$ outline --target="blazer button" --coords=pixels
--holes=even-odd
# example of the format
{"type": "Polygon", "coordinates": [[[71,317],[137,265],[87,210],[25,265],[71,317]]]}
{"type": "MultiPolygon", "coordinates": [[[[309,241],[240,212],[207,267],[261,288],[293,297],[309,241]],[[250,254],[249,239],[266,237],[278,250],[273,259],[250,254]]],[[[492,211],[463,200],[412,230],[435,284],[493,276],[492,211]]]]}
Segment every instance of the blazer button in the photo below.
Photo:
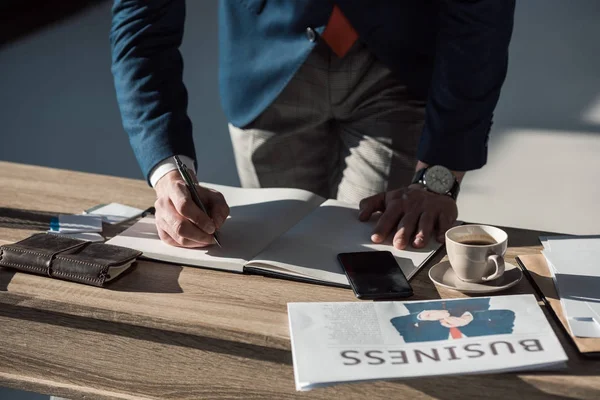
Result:
{"type": "Polygon", "coordinates": [[[315,42],[317,39],[317,34],[315,30],[313,28],[309,27],[306,30],[306,35],[307,39],[311,42],[315,42]]]}

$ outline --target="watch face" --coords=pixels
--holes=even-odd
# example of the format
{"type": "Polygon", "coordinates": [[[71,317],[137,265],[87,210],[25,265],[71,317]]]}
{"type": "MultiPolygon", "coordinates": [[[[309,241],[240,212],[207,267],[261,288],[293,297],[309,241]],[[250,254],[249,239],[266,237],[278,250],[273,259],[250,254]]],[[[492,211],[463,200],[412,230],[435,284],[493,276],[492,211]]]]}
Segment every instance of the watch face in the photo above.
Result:
{"type": "Polygon", "coordinates": [[[425,184],[428,189],[432,191],[437,193],[444,194],[450,191],[454,185],[455,181],[455,178],[451,171],[446,168],[442,166],[432,166],[425,172],[424,177],[425,184]]]}

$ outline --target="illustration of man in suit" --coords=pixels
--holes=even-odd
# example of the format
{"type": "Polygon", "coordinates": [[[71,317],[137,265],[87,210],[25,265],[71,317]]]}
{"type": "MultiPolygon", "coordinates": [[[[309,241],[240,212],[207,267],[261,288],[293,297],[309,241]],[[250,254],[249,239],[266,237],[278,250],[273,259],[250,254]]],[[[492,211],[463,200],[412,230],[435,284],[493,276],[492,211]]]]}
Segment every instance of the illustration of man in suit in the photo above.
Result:
{"type": "Polygon", "coordinates": [[[491,335],[508,334],[513,332],[515,313],[510,310],[490,310],[490,298],[477,298],[457,301],[443,301],[427,302],[404,304],[411,314],[393,318],[390,322],[407,343],[432,341],[491,335]]]}

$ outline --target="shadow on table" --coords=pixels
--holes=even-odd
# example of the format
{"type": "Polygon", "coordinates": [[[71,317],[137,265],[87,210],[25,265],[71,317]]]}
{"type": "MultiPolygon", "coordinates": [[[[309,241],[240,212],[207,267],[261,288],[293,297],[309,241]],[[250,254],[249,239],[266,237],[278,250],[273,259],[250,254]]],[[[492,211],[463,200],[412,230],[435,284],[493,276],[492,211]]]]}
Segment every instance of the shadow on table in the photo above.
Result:
{"type": "MultiPolygon", "coordinates": [[[[21,320],[31,321],[37,323],[65,327],[104,334],[116,337],[123,337],[152,342],[165,345],[188,348],[246,358],[290,365],[293,363],[290,350],[278,349],[264,346],[248,344],[235,340],[228,340],[173,331],[159,327],[140,326],[133,323],[117,321],[109,321],[98,318],[74,315],[47,309],[43,310],[17,305],[19,296],[15,296],[15,303],[3,303],[0,309],[0,317],[21,320]]],[[[152,322],[146,317],[142,322],[159,324],[164,323],[158,320],[152,322]]]]}
{"type": "Polygon", "coordinates": [[[16,272],[12,270],[4,268],[0,268],[0,292],[8,290],[8,286],[16,272]]]}
{"type": "MultiPolygon", "coordinates": [[[[128,271],[124,273],[112,282],[106,283],[104,289],[114,291],[147,293],[183,293],[183,290],[179,284],[179,277],[183,268],[177,265],[142,262],[142,265],[135,265],[128,271]]],[[[6,268],[0,268],[0,292],[4,292],[8,291],[8,286],[16,273],[16,271],[6,268]]]]}
{"type": "Polygon", "coordinates": [[[142,260],[138,260],[132,268],[113,282],[107,284],[105,289],[116,291],[146,293],[184,293],[179,283],[179,277],[183,269],[180,265],[150,262],[142,260]]]}
{"type": "Polygon", "coordinates": [[[590,276],[567,274],[556,274],[557,279],[560,283],[561,293],[563,293],[562,298],[567,299],[581,301],[585,301],[589,303],[600,303],[600,276],[590,276]]]}
{"type": "MultiPolygon", "coordinates": [[[[600,283],[600,277],[594,276],[589,276],[566,274],[557,274],[557,279],[560,279],[564,299],[569,299],[594,303],[600,303],[600,297],[599,293],[600,283]]],[[[552,299],[558,299],[553,277],[544,276],[530,270],[526,270],[525,274],[530,282],[533,281],[540,290],[536,292],[541,296],[552,299]]]]}
{"type": "Polygon", "coordinates": [[[61,213],[35,210],[27,210],[3,207],[0,207],[0,228],[37,230],[44,231],[49,229],[51,219],[61,213]]]}
{"type": "Polygon", "coordinates": [[[555,400],[569,398],[562,395],[553,395],[537,388],[526,382],[518,376],[510,373],[505,374],[485,375],[461,375],[441,377],[436,377],[434,382],[429,378],[421,378],[402,382],[408,386],[420,391],[434,398],[442,400],[477,400],[488,397],[501,397],[497,395],[504,392],[505,398],[515,398],[532,399],[555,400]]]}
{"type": "Polygon", "coordinates": [[[558,299],[554,282],[553,278],[546,276],[541,275],[534,271],[530,270],[526,268],[521,268],[524,274],[528,281],[534,289],[539,298],[545,297],[549,299],[558,299]]]}

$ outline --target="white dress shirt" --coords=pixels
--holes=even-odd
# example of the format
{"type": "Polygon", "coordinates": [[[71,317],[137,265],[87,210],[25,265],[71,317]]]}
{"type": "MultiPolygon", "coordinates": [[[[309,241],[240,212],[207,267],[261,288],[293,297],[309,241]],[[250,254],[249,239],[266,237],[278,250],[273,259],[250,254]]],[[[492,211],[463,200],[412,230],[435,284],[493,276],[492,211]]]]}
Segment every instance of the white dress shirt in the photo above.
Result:
{"type": "MultiPolygon", "coordinates": [[[[166,174],[171,171],[177,169],[176,165],[173,159],[169,157],[156,165],[151,171],[149,177],[150,183],[152,187],[155,187],[156,183],[166,174]]],[[[178,155],[179,159],[185,164],[190,171],[195,172],[194,160],[189,157],[182,155],[178,155]]]]}

